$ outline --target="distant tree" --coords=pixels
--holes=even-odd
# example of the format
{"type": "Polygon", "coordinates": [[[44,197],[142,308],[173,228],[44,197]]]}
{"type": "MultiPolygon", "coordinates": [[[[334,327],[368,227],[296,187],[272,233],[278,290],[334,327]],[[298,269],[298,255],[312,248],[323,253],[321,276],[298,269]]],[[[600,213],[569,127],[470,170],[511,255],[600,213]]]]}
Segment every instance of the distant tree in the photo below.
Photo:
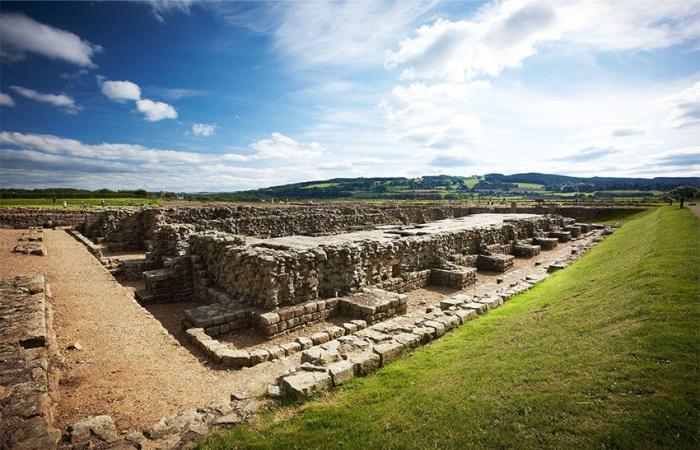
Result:
{"type": "Polygon", "coordinates": [[[697,197],[699,193],[698,189],[690,186],[680,186],[670,191],[668,194],[671,198],[677,199],[680,203],[681,210],[684,206],[684,200],[691,199],[697,197]]]}

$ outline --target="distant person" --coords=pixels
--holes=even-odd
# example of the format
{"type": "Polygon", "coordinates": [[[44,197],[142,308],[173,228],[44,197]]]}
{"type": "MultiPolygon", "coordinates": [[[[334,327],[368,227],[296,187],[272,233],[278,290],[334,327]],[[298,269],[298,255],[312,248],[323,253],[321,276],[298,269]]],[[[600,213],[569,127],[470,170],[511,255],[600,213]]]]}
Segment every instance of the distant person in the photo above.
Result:
{"type": "Polygon", "coordinates": [[[57,202],[57,199],[55,195],[53,195],[52,198],[52,205],[54,205],[55,206],[57,202]]]}
{"type": "Polygon", "coordinates": [[[64,200],[63,205],[63,209],[66,209],[68,206],[67,201],[64,200]]]}
{"type": "Polygon", "coordinates": [[[105,200],[103,199],[102,198],[101,203],[102,208],[105,208],[105,200]]]}

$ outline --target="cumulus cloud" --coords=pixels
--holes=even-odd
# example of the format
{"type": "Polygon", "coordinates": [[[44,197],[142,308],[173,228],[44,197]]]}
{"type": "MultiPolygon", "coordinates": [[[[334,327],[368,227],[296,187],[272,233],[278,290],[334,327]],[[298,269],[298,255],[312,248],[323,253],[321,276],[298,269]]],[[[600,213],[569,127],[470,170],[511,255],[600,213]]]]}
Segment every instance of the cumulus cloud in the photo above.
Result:
{"type": "Polygon", "coordinates": [[[667,125],[674,128],[681,128],[692,127],[700,125],[700,81],[696,81],[691,87],[685,89],[678,93],[666,98],[665,101],[670,112],[666,122],[667,125]]]}
{"type": "Polygon", "coordinates": [[[27,53],[36,53],[50,58],[64,61],[84,67],[92,68],[96,67],[92,60],[93,56],[103,50],[100,46],[91,43],[70,32],[44,24],[22,14],[8,13],[1,15],[0,40],[2,44],[2,57],[14,61],[24,59],[27,53]]]}
{"type": "Polygon", "coordinates": [[[136,103],[137,110],[145,115],[146,120],[150,122],[154,122],[166,119],[176,119],[178,116],[177,112],[173,106],[163,102],[154,101],[147,99],[142,99],[135,102],[136,103]]]}
{"type": "Polygon", "coordinates": [[[198,124],[193,124],[191,129],[193,134],[196,136],[209,137],[215,134],[216,126],[215,124],[211,124],[197,123],[198,124]]]}
{"type": "Polygon", "coordinates": [[[98,81],[102,93],[112,100],[119,102],[123,102],[126,100],[138,101],[141,97],[141,91],[138,85],[129,81],[119,81],[103,80],[98,77],[98,81]]]}
{"type": "Polygon", "coordinates": [[[483,125],[477,115],[466,113],[465,102],[476,93],[490,88],[490,84],[484,80],[471,83],[443,83],[432,85],[413,83],[408,86],[398,86],[393,89],[391,98],[379,104],[398,140],[410,143],[420,147],[440,149],[471,145],[482,141],[484,133],[483,125]]]}
{"type": "Polygon", "coordinates": [[[635,1],[604,2],[588,1],[529,0],[525,1],[508,0],[486,4],[469,20],[454,21],[438,18],[433,23],[419,27],[413,36],[399,42],[398,47],[386,52],[385,65],[390,68],[402,68],[402,77],[409,79],[443,79],[461,81],[483,75],[495,76],[505,69],[520,66],[525,59],[535,54],[545,45],[564,40],[606,51],[646,50],[666,47],[697,38],[700,34],[700,17],[693,2],[665,2],[640,8],[635,1]]]}
{"type": "Polygon", "coordinates": [[[72,97],[64,94],[48,94],[40,93],[34,90],[14,85],[9,87],[20,95],[38,102],[47,103],[57,107],[70,114],[74,114],[83,109],[82,106],[78,105],[72,97]]]}
{"type": "MultiPolygon", "coordinates": [[[[308,163],[296,164],[294,160],[285,159],[275,162],[279,166],[255,167],[250,164],[255,160],[260,164],[274,164],[274,160],[263,160],[233,153],[213,154],[144,147],[140,145],[117,143],[102,143],[92,144],[52,135],[1,131],[0,136],[0,165],[3,175],[0,179],[0,186],[29,187],[67,186],[95,189],[103,187],[131,189],[138,187],[153,190],[199,191],[204,190],[241,190],[318,178],[319,174],[314,166],[308,163]]],[[[278,138],[287,147],[299,147],[303,153],[309,147],[295,141],[278,138]]]]}
{"type": "Polygon", "coordinates": [[[320,144],[313,142],[307,144],[303,144],[293,139],[278,132],[273,132],[270,138],[262,139],[249,146],[256,151],[256,157],[263,159],[269,159],[273,158],[280,159],[310,159],[319,157],[325,152],[320,144]]]}
{"type": "Polygon", "coordinates": [[[553,161],[585,162],[588,162],[602,158],[606,156],[614,154],[618,152],[616,149],[607,147],[607,148],[591,146],[581,149],[574,153],[560,157],[550,159],[553,161]]]}
{"type": "Polygon", "coordinates": [[[3,106],[10,107],[14,107],[15,103],[11,96],[7,94],[0,92],[0,105],[3,106]]]}

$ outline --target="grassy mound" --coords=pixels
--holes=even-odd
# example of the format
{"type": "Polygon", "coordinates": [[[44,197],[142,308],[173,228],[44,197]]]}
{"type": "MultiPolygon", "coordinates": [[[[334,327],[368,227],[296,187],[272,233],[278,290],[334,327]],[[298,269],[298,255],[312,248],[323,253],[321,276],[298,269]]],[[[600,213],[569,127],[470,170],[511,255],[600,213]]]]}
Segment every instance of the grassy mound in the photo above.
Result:
{"type": "Polygon", "coordinates": [[[638,215],[578,262],[510,302],[366,378],[357,379],[333,393],[305,404],[280,407],[250,423],[199,441],[202,449],[256,448],[698,448],[698,430],[700,426],[700,229],[698,221],[689,211],[664,207],[638,215]]]}

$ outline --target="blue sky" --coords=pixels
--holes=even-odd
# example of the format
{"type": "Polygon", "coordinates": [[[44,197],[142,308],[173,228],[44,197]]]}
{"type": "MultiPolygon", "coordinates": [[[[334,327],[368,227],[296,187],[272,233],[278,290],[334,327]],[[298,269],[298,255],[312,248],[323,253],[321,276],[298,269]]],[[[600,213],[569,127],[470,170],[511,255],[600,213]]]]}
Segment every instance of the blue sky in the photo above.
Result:
{"type": "Polygon", "coordinates": [[[163,189],[182,191],[218,191],[248,189],[305,180],[362,176],[417,176],[443,173],[457,175],[538,171],[575,175],[626,176],[700,176],[700,1],[656,2],[649,1],[619,2],[525,0],[490,2],[334,2],[256,3],[154,2],[0,3],[0,186],[26,188],[56,186],[163,189]]]}

